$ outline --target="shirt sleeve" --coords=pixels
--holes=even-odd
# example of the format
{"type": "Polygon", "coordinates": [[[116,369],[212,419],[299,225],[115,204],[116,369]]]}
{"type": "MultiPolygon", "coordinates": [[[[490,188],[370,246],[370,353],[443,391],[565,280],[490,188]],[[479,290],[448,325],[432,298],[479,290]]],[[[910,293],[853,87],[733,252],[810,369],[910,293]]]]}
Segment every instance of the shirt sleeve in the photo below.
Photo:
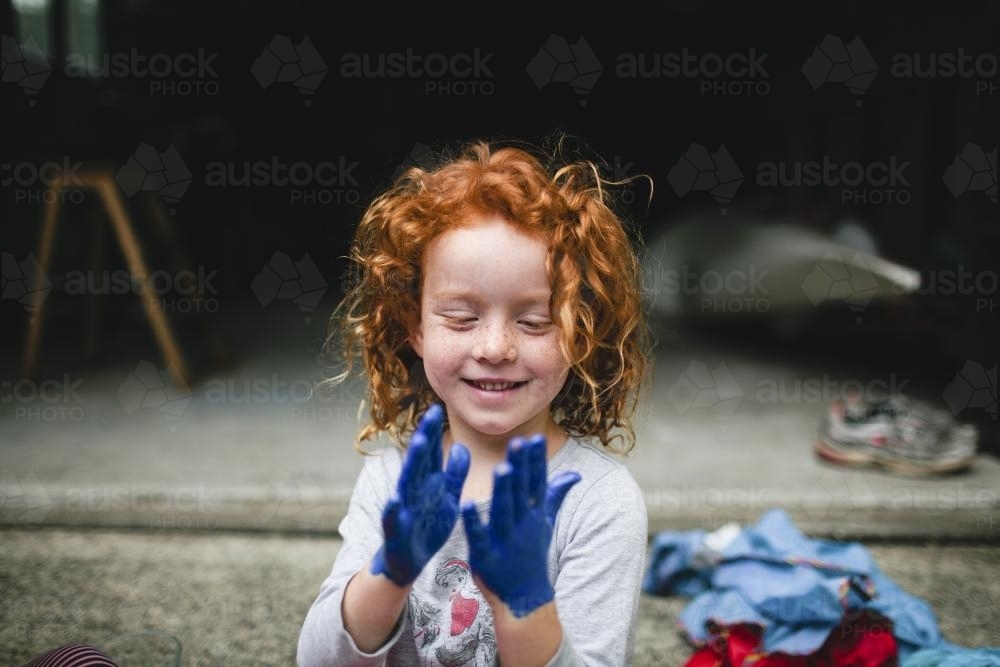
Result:
{"type": "Polygon", "coordinates": [[[605,474],[587,489],[575,507],[563,507],[560,512],[570,508],[572,514],[559,520],[568,522],[565,528],[565,542],[557,558],[557,572],[554,583],[556,605],[564,633],[563,641],[547,667],[618,666],[631,664],[634,647],[634,638],[647,540],[647,510],[641,491],[625,466],[618,466],[605,474]]]}
{"type": "Polygon", "coordinates": [[[367,566],[374,554],[382,544],[381,513],[396,481],[387,468],[386,458],[394,454],[387,450],[381,454],[368,455],[350,499],[347,513],[339,526],[342,545],[329,576],[323,581],[318,595],[305,618],[298,642],[297,661],[298,667],[380,666],[385,664],[387,654],[402,634],[405,616],[405,611],[387,642],[378,650],[372,653],[362,652],[345,628],[342,612],[342,603],[346,585],[356,572],[367,566]]]}

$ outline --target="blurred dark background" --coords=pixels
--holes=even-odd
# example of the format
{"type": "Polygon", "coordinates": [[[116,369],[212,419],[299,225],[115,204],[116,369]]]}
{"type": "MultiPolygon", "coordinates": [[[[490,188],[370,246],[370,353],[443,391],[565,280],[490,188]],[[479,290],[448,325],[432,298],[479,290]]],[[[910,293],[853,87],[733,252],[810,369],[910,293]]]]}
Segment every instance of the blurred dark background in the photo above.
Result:
{"type": "MultiPolygon", "coordinates": [[[[996,642],[1000,466],[996,424],[997,296],[997,2],[694,2],[467,3],[451,5],[240,0],[0,0],[3,47],[0,219],[3,285],[0,301],[0,652],[19,663],[70,640],[107,645],[137,629],[166,633],[192,664],[291,664],[302,620],[340,545],[334,537],[364,459],[353,448],[364,384],[346,382],[324,397],[310,391],[332,363],[321,359],[327,321],[342,296],[349,239],[365,206],[400,168],[475,138],[545,143],[565,134],[570,151],[600,161],[610,180],[649,175],[615,191],[617,206],[642,235],[645,285],[657,347],[652,391],[636,417],[637,448],[627,462],[646,499],[650,532],[755,522],[772,507],[787,510],[806,534],[891,543],[874,552],[889,575],[933,605],[948,639],[967,646],[996,642]],[[949,419],[977,425],[980,455],[963,474],[917,479],[877,470],[836,469],[813,454],[823,419],[843,388],[880,383],[928,400],[949,419]],[[148,268],[161,278],[150,303],[136,297],[128,260],[95,190],[46,191],[59,169],[104,177],[112,201],[121,201],[148,268]],[[896,164],[905,182],[817,183],[769,185],[758,175],[763,165],[839,164],[896,164]],[[173,381],[153,329],[158,315],[170,325],[187,368],[186,388],[173,381]],[[444,75],[375,73],[379,60],[409,54],[433,66],[456,62],[444,75]],[[35,280],[48,198],[62,202],[44,285],[35,280]],[[664,69],[664,55],[687,53],[703,64],[685,75],[664,69]],[[756,273],[769,276],[756,288],[738,279],[731,294],[704,280],[756,273]],[[245,183],[273,172],[278,163],[302,184],[245,183]],[[31,328],[41,322],[35,365],[25,367],[31,328]],[[738,71],[716,74],[712,67],[734,56],[738,71]],[[899,287],[916,274],[922,287],[899,287]],[[746,58],[762,68],[743,73],[746,58]]],[[[635,665],[679,664],[691,651],[674,632],[684,600],[660,602],[643,595],[635,665]]]]}
{"type": "MultiPolygon", "coordinates": [[[[479,137],[543,142],[562,132],[573,137],[586,155],[603,157],[611,177],[650,175],[656,192],[638,180],[620,196],[620,208],[649,240],[692,215],[710,233],[722,234],[741,217],[792,220],[824,235],[845,219],[860,221],[883,256],[928,276],[946,270],[993,276],[966,294],[934,287],[903,299],[874,303],[857,323],[842,302],[807,308],[790,335],[776,336],[775,313],[659,322],[662,343],[669,345],[679,330],[727,346],[751,347],[762,357],[814,359],[841,368],[891,369],[940,392],[967,360],[995,368],[996,204],[982,190],[954,196],[941,177],[968,143],[995,153],[997,5],[990,2],[949,3],[918,10],[912,3],[773,3],[766,11],[735,3],[679,1],[656,8],[580,2],[562,11],[507,7],[379,7],[366,14],[328,3],[27,0],[1,5],[2,33],[22,45],[32,36],[53,68],[35,94],[27,94],[5,68],[3,165],[81,164],[121,170],[144,143],[165,154],[173,146],[192,177],[168,220],[173,237],[190,264],[216,273],[217,309],[206,314],[168,313],[196,373],[207,365],[233,363],[266,341],[277,311],[262,308],[253,282],[278,252],[297,262],[307,253],[328,285],[307,328],[310,351],[319,352],[325,317],[337,302],[350,234],[364,206],[402,164],[419,159],[420,145],[441,148],[479,137]],[[756,164],[823,159],[839,162],[906,161],[906,200],[844,201],[840,187],[815,186],[764,187],[756,183],[756,164]],[[622,55],[676,53],[686,48],[692,54],[767,54],[756,77],[621,77],[622,55]],[[707,192],[676,193],[666,176],[694,142],[714,151],[723,143],[745,177],[725,217],[707,192]],[[812,88],[802,66],[829,34],[849,43],[859,36],[879,69],[860,96],[835,81],[812,88]],[[478,75],[350,77],[343,69],[352,57],[408,52],[424,56],[480,53],[486,68],[478,75]],[[346,168],[336,184],[216,186],[207,182],[213,163],[234,164],[237,178],[249,162],[330,163],[346,168]],[[288,81],[263,86],[253,65],[280,34],[298,46],[308,36],[327,73],[302,94],[288,81]],[[601,68],[578,92],[562,81],[536,87],[528,66],[554,34],[575,45],[582,35],[601,68]],[[81,74],[80,53],[100,67],[105,54],[171,58],[203,52],[210,69],[192,75],[81,74]],[[955,54],[959,51],[986,59],[987,76],[895,76],[894,54],[955,54]],[[238,331],[212,350],[207,330],[238,331]],[[725,95],[701,86],[728,84],[725,95]]],[[[114,359],[122,343],[151,346],[147,320],[133,299],[108,299],[101,305],[102,338],[90,354],[79,356],[85,297],[67,294],[54,279],[41,356],[50,371],[114,359]]],[[[20,260],[39,250],[45,184],[12,182],[5,166],[2,202],[3,250],[20,260]]],[[[90,266],[98,198],[90,192],[63,207],[50,277],[90,266]]],[[[149,192],[125,199],[152,268],[177,271],[177,253],[150,226],[149,192]]],[[[12,374],[29,325],[21,303],[4,299],[3,368],[12,374]]],[[[126,267],[112,233],[99,240],[109,272],[126,267]]],[[[985,439],[995,439],[994,414],[977,411],[985,439]]]]}

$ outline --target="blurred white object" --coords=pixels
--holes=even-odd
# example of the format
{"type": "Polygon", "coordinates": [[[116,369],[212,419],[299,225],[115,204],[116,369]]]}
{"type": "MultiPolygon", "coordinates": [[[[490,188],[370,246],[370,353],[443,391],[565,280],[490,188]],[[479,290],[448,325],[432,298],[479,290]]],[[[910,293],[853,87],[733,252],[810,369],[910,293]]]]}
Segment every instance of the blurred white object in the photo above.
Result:
{"type": "Polygon", "coordinates": [[[765,223],[729,214],[726,220],[692,220],[671,226],[668,230],[647,240],[644,262],[644,287],[654,315],[668,318],[694,314],[729,314],[811,310],[825,301],[843,300],[854,310],[858,320],[872,300],[888,299],[915,292],[921,283],[920,272],[878,256],[876,243],[870,233],[855,221],[844,221],[832,239],[799,225],[777,222],[765,223]]]}
{"type": "Polygon", "coordinates": [[[851,220],[840,224],[832,236],[832,240],[836,243],[852,247],[858,250],[861,250],[873,255],[878,254],[878,249],[876,241],[868,229],[858,222],[851,220]]]}

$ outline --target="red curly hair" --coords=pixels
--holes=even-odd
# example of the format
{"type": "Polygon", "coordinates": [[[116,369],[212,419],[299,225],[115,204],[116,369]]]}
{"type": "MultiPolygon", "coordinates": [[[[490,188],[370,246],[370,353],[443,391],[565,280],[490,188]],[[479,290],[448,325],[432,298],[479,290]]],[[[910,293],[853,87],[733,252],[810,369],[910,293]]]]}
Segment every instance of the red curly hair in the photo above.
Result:
{"type": "Polygon", "coordinates": [[[595,162],[584,160],[560,164],[559,152],[541,159],[523,147],[495,147],[478,140],[433,168],[411,167],[369,205],[360,222],[353,241],[347,294],[333,315],[326,347],[340,353],[347,367],[330,381],[337,384],[350,376],[359,357],[369,381],[370,422],[358,431],[355,447],[385,431],[400,447],[423,411],[438,399],[423,375],[421,362],[408,340],[419,321],[422,256],[430,241],[452,227],[467,225],[475,216],[495,214],[526,232],[538,235],[548,243],[547,271],[552,285],[551,314],[560,331],[560,347],[570,366],[568,378],[552,405],[553,419],[572,437],[595,437],[611,450],[627,453],[634,447],[635,434],[630,421],[649,375],[650,341],[640,289],[640,264],[627,228],[609,204],[611,196],[595,162]]]}

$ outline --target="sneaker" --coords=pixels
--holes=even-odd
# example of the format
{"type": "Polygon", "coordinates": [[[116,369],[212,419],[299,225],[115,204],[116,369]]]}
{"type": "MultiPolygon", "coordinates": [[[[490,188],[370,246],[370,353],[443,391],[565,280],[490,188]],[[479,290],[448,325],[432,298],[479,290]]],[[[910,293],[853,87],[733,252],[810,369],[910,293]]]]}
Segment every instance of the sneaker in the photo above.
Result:
{"type": "Polygon", "coordinates": [[[955,423],[951,416],[931,408],[926,410],[918,403],[912,403],[909,410],[897,412],[895,423],[896,436],[881,454],[876,463],[900,473],[912,475],[949,473],[964,469],[972,465],[976,456],[978,433],[974,425],[955,423]]]}
{"type": "Polygon", "coordinates": [[[929,422],[933,429],[942,431],[954,425],[953,415],[946,409],[936,407],[926,401],[913,399],[901,393],[890,395],[883,403],[885,409],[896,415],[917,415],[929,422]]]}
{"type": "Polygon", "coordinates": [[[902,474],[915,475],[951,473],[968,467],[975,461],[978,433],[972,425],[955,423],[950,414],[925,402],[913,400],[902,395],[895,395],[879,401],[839,400],[833,402],[823,421],[816,447],[817,456],[835,463],[856,466],[878,465],[902,474]]]}

